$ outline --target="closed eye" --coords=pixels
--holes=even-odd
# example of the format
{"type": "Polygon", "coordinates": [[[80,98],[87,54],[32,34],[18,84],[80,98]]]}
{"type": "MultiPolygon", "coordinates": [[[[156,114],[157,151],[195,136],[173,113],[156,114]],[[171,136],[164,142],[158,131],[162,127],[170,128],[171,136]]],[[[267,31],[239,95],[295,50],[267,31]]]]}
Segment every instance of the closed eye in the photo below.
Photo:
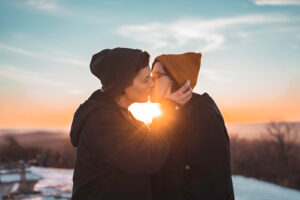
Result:
{"type": "Polygon", "coordinates": [[[149,81],[150,77],[150,75],[146,77],[143,79],[143,82],[147,83],[149,81]]]}

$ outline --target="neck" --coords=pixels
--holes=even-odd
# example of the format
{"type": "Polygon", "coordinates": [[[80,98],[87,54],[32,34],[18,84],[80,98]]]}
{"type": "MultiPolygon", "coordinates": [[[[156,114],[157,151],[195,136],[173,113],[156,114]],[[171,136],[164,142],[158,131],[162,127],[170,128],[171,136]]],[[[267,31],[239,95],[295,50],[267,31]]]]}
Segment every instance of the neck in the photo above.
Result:
{"type": "Polygon", "coordinates": [[[123,95],[121,96],[120,97],[115,99],[115,100],[119,106],[123,108],[128,109],[128,108],[132,103],[133,102],[129,101],[129,99],[123,95]]]}

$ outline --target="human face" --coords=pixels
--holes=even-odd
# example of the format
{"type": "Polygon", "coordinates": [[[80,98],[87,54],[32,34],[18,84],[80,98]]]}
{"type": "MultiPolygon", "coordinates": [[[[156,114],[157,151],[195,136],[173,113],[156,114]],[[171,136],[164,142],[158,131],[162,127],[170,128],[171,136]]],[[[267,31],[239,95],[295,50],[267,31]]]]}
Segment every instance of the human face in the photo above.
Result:
{"type": "Polygon", "coordinates": [[[171,79],[167,74],[161,62],[156,62],[153,68],[152,74],[154,78],[153,77],[154,83],[154,87],[151,96],[151,102],[157,102],[164,97],[164,96],[171,85],[172,83],[171,79]]]}
{"type": "Polygon", "coordinates": [[[133,84],[125,89],[125,95],[128,100],[133,103],[137,102],[138,103],[143,103],[148,101],[148,97],[150,96],[153,86],[153,81],[151,77],[151,70],[149,66],[146,66],[146,67],[140,70],[135,78],[134,77],[133,84]]]}

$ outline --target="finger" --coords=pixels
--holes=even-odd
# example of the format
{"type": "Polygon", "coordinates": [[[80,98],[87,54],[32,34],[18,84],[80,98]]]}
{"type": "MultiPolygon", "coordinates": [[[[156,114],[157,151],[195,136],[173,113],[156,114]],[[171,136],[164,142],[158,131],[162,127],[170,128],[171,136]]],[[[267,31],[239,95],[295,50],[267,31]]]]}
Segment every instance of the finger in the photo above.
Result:
{"type": "Polygon", "coordinates": [[[183,92],[185,93],[191,91],[192,91],[192,87],[190,86],[183,92]]]}
{"type": "Polygon", "coordinates": [[[192,97],[192,93],[187,94],[189,95],[183,96],[180,98],[179,99],[180,102],[184,102],[192,97]]]}
{"type": "Polygon", "coordinates": [[[178,97],[182,99],[188,98],[187,97],[192,95],[193,93],[193,92],[190,88],[186,91],[184,91],[186,92],[182,94],[178,97]]]}
{"type": "Polygon", "coordinates": [[[182,88],[180,88],[175,92],[173,92],[177,95],[185,92],[190,86],[190,81],[188,80],[184,83],[184,85],[180,87],[182,88]]]}
{"type": "Polygon", "coordinates": [[[183,93],[179,93],[175,96],[179,99],[184,99],[188,96],[192,94],[194,92],[189,88],[183,93]]]}
{"type": "Polygon", "coordinates": [[[192,95],[189,96],[181,102],[183,103],[181,104],[184,104],[188,102],[192,97],[192,95]]]}
{"type": "Polygon", "coordinates": [[[184,84],[179,90],[180,93],[184,93],[189,89],[190,85],[190,81],[188,79],[184,84]]]}
{"type": "Polygon", "coordinates": [[[189,89],[190,90],[188,90],[183,94],[182,95],[183,100],[184,99],[191,95],[192,95],[193,91],[189,89]]]}

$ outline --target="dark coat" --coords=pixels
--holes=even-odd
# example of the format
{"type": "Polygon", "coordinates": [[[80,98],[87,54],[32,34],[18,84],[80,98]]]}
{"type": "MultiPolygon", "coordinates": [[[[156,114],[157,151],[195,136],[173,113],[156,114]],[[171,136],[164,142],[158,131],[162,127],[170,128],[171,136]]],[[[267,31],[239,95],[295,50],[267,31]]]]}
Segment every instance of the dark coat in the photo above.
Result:
{"type": "Polygon", "coordinates": [[[92,94],[90,98],[83,104],[78,109],[75,113],[70,135],[72,143],[77,149],[77,155],[73,178],[73,191],[72,200],[107,200],[116,199],[147,200],[151,199],[151,189],[150,174],[157,172],[164,162],[167,156],[169,148],[169,143],[166,134],[155,134],[143,123],[137,120],[129,113],[130,117],[126,116],[127,109],[123,110],[115,101],[109,98],[99,90],[92,94]]]}
{"type": "Polygon", "coordinates": [[[230,156],[229,139],[223,118],[217,106],[211,97],[206,93],[200,95],[194,93],[192,99],[185,105],[181,108],[180,115],[181,120],[176,129],[178,130],[171,143],[170,153],[165,164],[156,174],[152,176],[152,181],[153,195],[154,199],[169,200],[234,200],[234,195],[232,183],[230,161],[230,156]]]}

